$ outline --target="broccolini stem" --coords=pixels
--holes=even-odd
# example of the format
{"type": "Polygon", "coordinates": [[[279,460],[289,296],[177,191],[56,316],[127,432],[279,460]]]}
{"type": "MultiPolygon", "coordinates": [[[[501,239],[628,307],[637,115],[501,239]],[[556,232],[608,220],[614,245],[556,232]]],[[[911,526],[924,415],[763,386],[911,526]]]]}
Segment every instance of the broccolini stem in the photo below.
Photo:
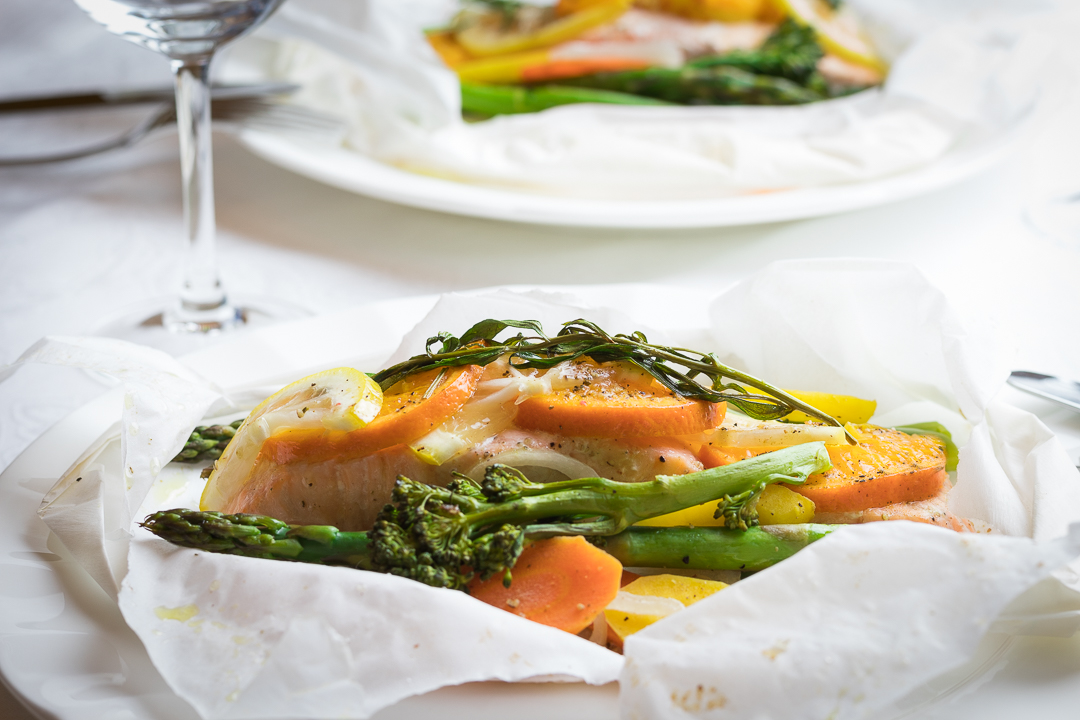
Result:
{"type": "Polygon", "coordinates": [[[627,567],[644,567],[755,571],[764,569],[790,557],[803,548],[841,526],[817,524],[797,524],[752,527],[745,531],[713,527],[673,527],[667,528],[645,527],[633,527],[613,536],[600,539],[597,544],[627,567]]]}
{"type": "Polygon", "coordinates": [[[526,535],[533,536],[576,534],[613,535],[640,521],[711,501],[722,501],[718,512],[726,511],[728,505],[748,503],[765,485],[778,482],[801,485],[810,474],[823,472],[832,467],[824,443],[816,442],[786,448],[727,465],[685,475],[657,476],[652,482],[626,483],[599,478],[588,478],[527,486],[518,496],[499,503],[483,504],[469,517],[476,528],[503,523],[526,524],[526,535]],[[591,521],[530,524],[539,519],[599,516],[591,521]]]}

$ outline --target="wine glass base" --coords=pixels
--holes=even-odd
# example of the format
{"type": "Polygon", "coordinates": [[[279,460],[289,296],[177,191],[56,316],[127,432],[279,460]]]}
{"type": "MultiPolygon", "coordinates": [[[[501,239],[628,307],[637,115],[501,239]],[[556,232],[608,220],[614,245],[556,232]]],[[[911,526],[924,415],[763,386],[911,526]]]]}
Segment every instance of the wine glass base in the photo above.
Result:
{"type": "Polygon", "coordinates": [[[234,305],[220,313],[201,316],[197,319],[177,313],[175,298],[161,298],[125,308],[109,318],[93,331],[94,335],[115,338],[162,350],[173,356],[183,355],[212,345],[244,332],[282,322],[306,318],[312,315],[310,311],[292,304],[268,298],[238,296],[233,298],[234,305]]]}

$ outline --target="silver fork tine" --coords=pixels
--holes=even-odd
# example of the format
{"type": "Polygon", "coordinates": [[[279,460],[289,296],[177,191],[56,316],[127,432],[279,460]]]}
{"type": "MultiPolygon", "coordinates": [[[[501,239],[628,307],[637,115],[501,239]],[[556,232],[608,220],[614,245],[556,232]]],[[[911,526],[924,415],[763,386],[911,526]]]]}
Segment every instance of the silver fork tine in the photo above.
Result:
{"type": "Polygon", "coordinates": [[[223,122],[233,122],[245,127],[273,130],[284,130],[326,134],[333,134],[344,129],[344,122],[336,117],[301,106],[264,100],[252,101],[258,103],[258,107],[245,108],[220,117],[223,122]]]}
{"type": "MultiPolygon", "coordinates": [[[[292,131],[328,135],[340,132],[345,124],[339,119],[304,107],[275,102],[267,99],[246,97],[214,99],[210,104],[213,121],[259,129],[292,131]]],[[[24,166],[73,160],[133,145],[154,131],[176,121],[174,104],[168,103],[157,107],[147,118],[115,138],[78,149],[61,153],[0,159],[0,167],[24,166]]]]}
{"type": "Polygon", "coordinates": [[[171,103],[159,106],[144,120],[115,138],[79,149],[56,154],[10,158],[0,158],[0,167],[4,167],[51,163],[77,159],[132,145],[156,129],[175,122],[175,108],[171,103]]]}

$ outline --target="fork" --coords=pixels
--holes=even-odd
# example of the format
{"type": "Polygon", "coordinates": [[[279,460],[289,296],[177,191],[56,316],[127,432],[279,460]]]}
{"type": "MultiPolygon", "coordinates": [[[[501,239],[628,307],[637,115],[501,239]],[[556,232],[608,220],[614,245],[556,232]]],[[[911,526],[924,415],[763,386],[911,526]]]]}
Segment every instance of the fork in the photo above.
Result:
{"type": "MultiPolygon", "coordinates": [[[[305,107],[273,101],[263,97],[226,98],[211,99],[211,113],[215,121],[239,125],[244,128],[329,135],[340,133],[344,126],[340,119],[305,107]]],[[[102,142],[62,153],[8,158],[0,158],[0,167],[22,166],[67,161],[86,157],[116,149],[132,146],[154,131],[176,122],[176,111],[174,102],[165,102],[156,107],[148,117],[118,136],[102,142]]]]}

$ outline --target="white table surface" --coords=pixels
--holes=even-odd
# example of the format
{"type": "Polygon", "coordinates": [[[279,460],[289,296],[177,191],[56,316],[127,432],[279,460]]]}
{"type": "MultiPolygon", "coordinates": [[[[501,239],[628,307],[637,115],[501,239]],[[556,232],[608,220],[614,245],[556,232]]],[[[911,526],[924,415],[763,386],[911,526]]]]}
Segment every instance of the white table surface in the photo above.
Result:
{"type": "MultiPolygon", "coordinates": [[[[1030,133],[1014,157],[989,172],[931,196],[823,219],[734,228],[675,231],[582,230],[522,225],[457,217],[369,200],[299,177],[256,158],[225,133],[215,139],[218,220],[225,282],[232,290],[299,303],[317,313],[380,299],[509,283],[550,284],[645,282],[722,289],[780,258],[869,256],[913,262],[945,292],[969,326],[994,336],[1002,365],[1080,378],[1080,237],[1047,236],[1024,219],[1028,206],[1053,195],[1080,190],[1080,94],[1072,84],[1052,89],[1030,133]]],[[[175,139],[166,133],[132,149],[64,165],[0,170],[0,364],[10,362],[42,335],[89,333],[107,316],[137,302],[166,294],[175,286],[180,241],[179,176],[175,139]]],[[[3,0],[0,18],[0,97],[52,91],[163,85],[170,81],[165,60],[107,34],[67,0],[3,0]]],[[[0,470],[49,426],[104,390],[82,373],[28,367],[0,387],[0,470]]],[[[67,142],[99,129],[100,118],[37,116],[0,120],[0,155],[15,155],[37,144],[67,142]]],[[[1059,433],[1074,459],[1080,457],[1080,415],[1005,388],[1008,399],[1038,414],[1059,433]]],[[[0,685],[0,718],[22,720],[31,717],[0,685]]],[[[1062,60],[1072,72],[1080,70],[1080,50],[1074,43],[1062,60]]],[[[1075,37],[1080,25],[1074,18],[1059,24],[1063,36],[1075,37]]],[[[985,697],[966,710],[985,714],[992,707],[985,697]]],[[[1066,682],[1058,690],[1080,696],[1080,688],[1066,682]]],[[[1080,657],[1080,643],[1061,657],[1080,657]]],[[[1063,678],[1076,669],[1054,666],[1063,678]]]]}

